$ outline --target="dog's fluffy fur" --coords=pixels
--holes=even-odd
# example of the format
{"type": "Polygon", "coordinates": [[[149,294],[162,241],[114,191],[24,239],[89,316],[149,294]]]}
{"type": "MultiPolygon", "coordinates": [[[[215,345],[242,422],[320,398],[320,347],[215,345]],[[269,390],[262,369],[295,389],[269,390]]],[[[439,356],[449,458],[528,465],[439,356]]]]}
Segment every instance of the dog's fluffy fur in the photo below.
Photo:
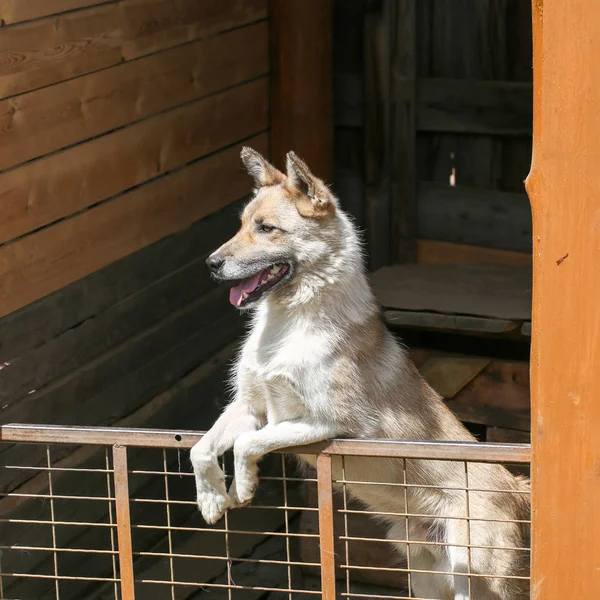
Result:
{"type": "MultiPolygon", "coordinates": [[[[268,291],[251,294],[241,306],[252,309],[251,329],[234,368],[235,397],[213,427],[191,451],[199,507],[206,522],[215,523],[227,509],[250,502],[258,482],[258,459],[273,450],[316,442],[335,437],[474,441],[471,436],[419,374],[402,346],[384,327],[364,270],[360,241],[356,228],[325,185],[292,152],[288,156],[286,176],[254,151],[245,147],[241,157],[256,183],[255,194],[243,212],[241,230],[208,259],[217,280],[247,280],[272,265],[284,265],[283,275],[268,291]],[[235,478],[228,492],[217,458],[231,447],[234,451],[235,478]]],[[[374,511],[423,515],[409,519],[410,539],[426,542],[430,545],[410,545],[410,567],[417,571],[447,571],[457,575],[417,573],[411,575],[412,591],[417,597],[459,600],[521,600],[529,596],[525,580],[509,578],[527,576],[527,551],[528,533],[521,521],[529,519],[528,483],[498,465],[470,463],[466,474],[464,463],[421,460],[407,460],[406,474],[401,459],[346,457],[345,476],[348,480],[408,484],[407,506],[402,486],[348,484],[348,491],[374,511]],[[468,503],[472,520],[469,532],[465,518],[467,512],[465,486],[499,492],[469,492],[468,503]],[[495,577],[464,577],[470,565],[471,572],[495,577]],[[485,549],[480,546],[505,547],[513,550],[485,549]]],[[[406,554],[406,518],[388,516],[389,535],[400,552],[406,554]]],[[[341,478],[340,464],[334,461],[334,476],[341,478]]]]}

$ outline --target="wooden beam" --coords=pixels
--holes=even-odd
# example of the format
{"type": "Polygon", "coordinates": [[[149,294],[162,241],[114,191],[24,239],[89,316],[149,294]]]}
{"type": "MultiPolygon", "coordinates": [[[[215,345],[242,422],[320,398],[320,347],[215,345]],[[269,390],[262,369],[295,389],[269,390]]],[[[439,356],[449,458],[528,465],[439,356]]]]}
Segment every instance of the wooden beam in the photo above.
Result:
{"type": "Polygon", "coordinates": [[[529,252],[531,247],[531,211],[526,195],[467,187],[452,187],[443,183],[419,182],[418,203],[418,231],[420,237],[463,244],[470,244],[520,252],[529,252]]]}
{"type": "Polygon", "coordinates": [[[600,137],[598,133],[598,107],[600,103],[600,4],[595,0],[580,0],[576,8],[560,0],[533,1],[534,76],[534,151],[527,187],[533,210],[534,253],[532,365],[533,522],[532,531],[532,600],[561,600],[565,598],[596,598],[600,589],[600,435],[600,251],[600,137]]]}
{"type": "Polygon", "coordinates": [[[418,80],[417,93],[417,127],[419,131],[465,133],[471,133],[510,136],[530,136],[532,129],[532,84],[525,82],[486,81],[428,78],[418,80]]]}
{"type": "Polygon", "coordinates": [[[285,167],[285,154],[292,149],[306,161],[315,174],[331,183],[333,172],[333,119],[332,42],[332,0],[271,0],[271,70],[272,87],[271,104],[271,159],[280,168],[285,167]]]}
{"type": "Polygon", "coordinates": [[[391,148],[391,233],[391,258],[394,263],[416,262],[417,214],[416,132],[416,7],[415,0],[397,0],[393,5],[391,82],[392,104],[391,125],[392,129],[391,148]]]}

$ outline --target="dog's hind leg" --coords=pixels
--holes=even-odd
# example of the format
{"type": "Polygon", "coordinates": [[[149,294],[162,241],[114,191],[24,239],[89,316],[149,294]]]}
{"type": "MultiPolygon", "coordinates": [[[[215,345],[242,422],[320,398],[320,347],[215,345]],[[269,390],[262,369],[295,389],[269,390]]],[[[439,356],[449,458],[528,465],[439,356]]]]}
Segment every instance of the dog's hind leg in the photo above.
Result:
{"type": "Polygon", "coordinates": [[[472,571],[470,549],[468,548],[469,542],[469,538],[468,525],[467,521],[448,519],[446,526],[446,540],[449,545],[445,548],[448,554],[450,570],[453,574],[454,588],[454,600],[471,600],[474,598],[472,590],[472,578],[468,576],[472,571]]]}

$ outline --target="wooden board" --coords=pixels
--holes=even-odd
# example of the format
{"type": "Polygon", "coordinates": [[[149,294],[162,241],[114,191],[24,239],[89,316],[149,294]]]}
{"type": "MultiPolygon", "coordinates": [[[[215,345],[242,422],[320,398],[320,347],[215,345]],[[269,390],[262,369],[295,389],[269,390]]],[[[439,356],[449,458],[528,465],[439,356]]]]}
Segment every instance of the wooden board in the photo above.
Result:
{"type": "Polygon", "coordinates": [[[4,25],[8,25],[58,14],[68,11],[87,7],[108,2],[114,0],[4,0],[0,0],[0,21],[4,25]]]}
{"type": "Polygon", "coordinates": [[[418,233],[420,237],[448,242],[486,246],[510,251],[529,252],[531,248],[531,210],[526,195],[474,188],[453,187],[439,183],[419,182],[418,203],[418,233]]]}
{"type": "Polygon", "coordinates": [[[457,79],[423,78],[418,81],[417,93],[418,103],[418,119],[417,126],[420,131],[471,133],[512,136],[530,136],[532,129],[532,84],[524,82],[492,81],[478,81],[457,79]]]}
{"type": "Polygon", "coordinates": [[[498,264],[520,266],[531,266],[532,258],[530,254],[477,246],[467,245],[420,238],[417,242],[417,262],[423,264],[434,263],[438,264],[473,263],[498,264]]]}
{"type": "MultiPolygon", "coordinates": [[[[215,4],[208,2],[189,2],[185,0],[128,0],[124,2],[99,4],[86,10],[76,10],[6,28],[0,37],[0,98],[16,95],[119,64],[123,62],[254,22],[267,16],[267,0],[222,0],[215,4]]],[[[30,0],[19,0],[22,5],[32,4],[30,0]]],[[[59,3],[46,2],[51,8],[53,3],[60,12],[59,3]]]]}
{"type": "Polygon", "coordinates": [[[209,253],[234,234],[239,224],[240,202],[236,202],[199,221],[184,231],[167,237],[125,257],[12,314],[0,319],[0,363],[9,362],[27,352],[44,344],[68,330],[72,329],[147,287],[158,280],[209,253]]]}
{"type": "Polygon", "coordinates": [[[511,320],[531,320],[531,270],[526,267],[516,267],[501,265],[466,264],[462,265],[449,265],[424,264],[387,267],[379,270],[372,277],[372,285],[380,303],[384,308],[405,310],[428,311],[445,314],[459,314],[511,320]]]}
{"type": "Polygon", "coordinates": [[[392,58],[390,79],[392,100],[391,111],[390,163],[391,257],[392,263],[416,262],[417,216],[416,128],[417,116],[416,81],[416,6],[417,0],[396,0],[392,5],[392,35],[391,46],[392,58]]]}
{"type": "Polygon", "coordinates": [[[123,55],[127,60],[185,43],[223,31],[235,29],[241,26],[267,18],[269,13],[267,0],[220,0],[216,2],[209,2],[182,0],[125,0],[121,5],[126,34],[123,46],[123,55]]]}
{"type": "Polygon", "coordinates": [[[461,421],[499,427],[519,429],[525,431],[530,430],[530,420],[529,363],[523,362],[492,361],[482,372],[451,398],[446,399],[446,403],[461,421]]]}
{"type": "Polygon", "coordinates": [[[273,0],[270,5],[271,29],[272,84],[271,107],[271,157],[277,167],[283,168],[285,164],[285,154],[292,149],[305,160],[315,174],[331,183],[333,156],[333,110],[331,69],[332,39],[332,2],[320,0],[273,0]]]}
{"type": "MultiPolygon", "coordinates": [[[[236,145],[190,166],[81,214],[0,248],[0,314],[5,315],[159,239],[189,226],[195,221],[220,209],[248,193],[249,181],[239,162],[240,145],[236,145]],[[198,190],[203,190],[204,200],[198,199],[198,190]]],[[[267,152],[267,136],[263,135],[247,141],[262,152],[267,152]]]]}
{"type": "Polygon", "coordinates": [[[600,4],[595,0],[581,0],[576,10],[559,0],[533,1],[534,56],[534,152],[527,186],[534,217],[534,284],[532,345],[532,441],[533,449],[532,482],[532,600],[557,600],[565,598],[595,598],[600,590],[600,512],[597,507],[600,496],[600,376],[600,276],[600,223],[598,107],[600,103],[600,38],[598,31],[600,4]]]}
{"type": "Polygon", "coordinates": [[[268,73],[267,38],[267,25],[262,23],[157,54],[22,95],[16,98],[0,101],[0,170],[5,169],[171,108],[264,74],[268,73]]]}
{"type": "Polygon", "coordinates": [[[224,147],[268,129],[268,77],[257,80],[191,103],[60,152],[23,165],[0,176],[0,243],[8,241],[74,213],[224,147]]]}

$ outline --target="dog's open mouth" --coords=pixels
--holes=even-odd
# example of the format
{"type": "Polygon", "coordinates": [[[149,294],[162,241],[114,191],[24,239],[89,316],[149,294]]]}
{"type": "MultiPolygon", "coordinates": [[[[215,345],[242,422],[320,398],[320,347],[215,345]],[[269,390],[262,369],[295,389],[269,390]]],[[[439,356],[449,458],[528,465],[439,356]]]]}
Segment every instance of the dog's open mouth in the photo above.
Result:
{"type": "Polygon", "coordinates": [[[241,307],[258,299],[262,294],[275,285],[284,278],[289,269],[289,265],[282,263],[277,263],[269,267],[260,271],[254,275],[243,280],[237,285],[230,290],[230,300],[231,304],[237,307],[241,307]]]}

